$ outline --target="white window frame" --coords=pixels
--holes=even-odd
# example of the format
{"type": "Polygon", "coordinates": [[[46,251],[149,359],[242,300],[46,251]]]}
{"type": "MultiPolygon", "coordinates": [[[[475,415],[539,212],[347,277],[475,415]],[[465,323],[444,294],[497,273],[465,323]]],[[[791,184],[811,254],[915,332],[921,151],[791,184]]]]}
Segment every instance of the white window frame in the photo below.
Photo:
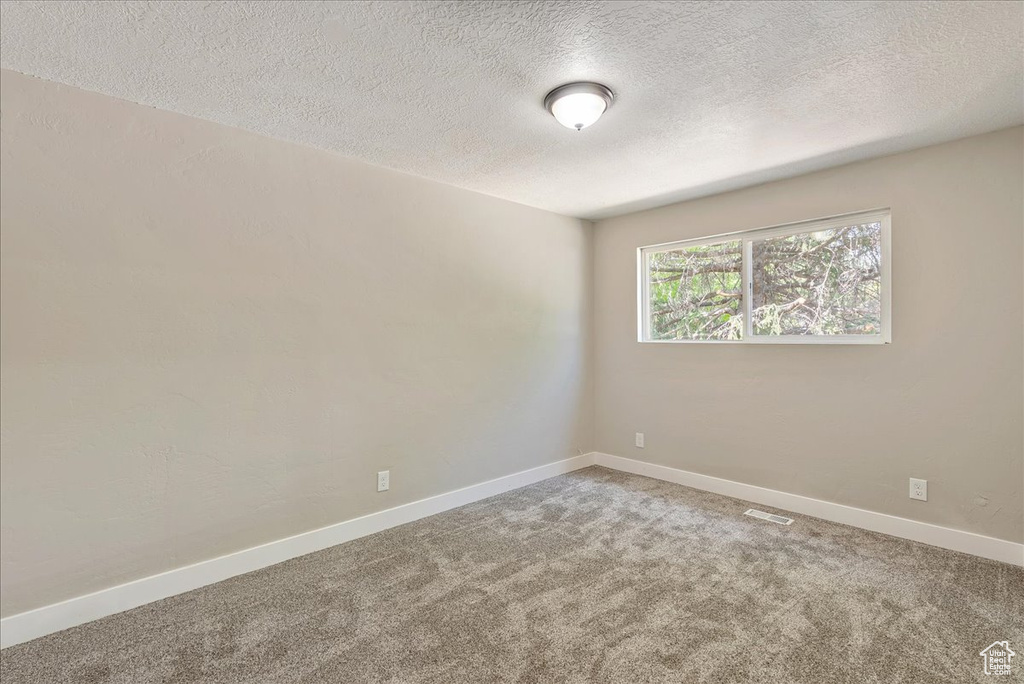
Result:
{"type": "Polygon", "coordinates": [[[654,344],[840,344],[844,345],[889,344],[892,338],[891,313],[891,209],[883,208],[748,230],[640,247],[637,251],[638,303],[638,342],[654,344]],[[876,222],[881,224],[880,244],[881,248],[881,332],[876,335],[753,335],[750,309],[752,281],[752,241],[831,229],[844,226],[876,222]],[[742,252],[741,286],[745,295],[742,300],[744,322],[743,338],[739,340],[660,340],[650,339],[649,254],[724,242],[741,240],[742,252]]]}

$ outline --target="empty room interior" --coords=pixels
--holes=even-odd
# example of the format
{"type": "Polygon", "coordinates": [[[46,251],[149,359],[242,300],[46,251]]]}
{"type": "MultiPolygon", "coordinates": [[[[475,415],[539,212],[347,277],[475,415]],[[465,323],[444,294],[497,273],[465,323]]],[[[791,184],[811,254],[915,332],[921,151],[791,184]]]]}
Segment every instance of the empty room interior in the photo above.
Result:
{"type": "Polygon", "coordinates": [[[918,684],[1024,680],[1024,2],[270,1],[3,0],[0,7],[0,667],[2,683],[683,684],[918,684]]]}

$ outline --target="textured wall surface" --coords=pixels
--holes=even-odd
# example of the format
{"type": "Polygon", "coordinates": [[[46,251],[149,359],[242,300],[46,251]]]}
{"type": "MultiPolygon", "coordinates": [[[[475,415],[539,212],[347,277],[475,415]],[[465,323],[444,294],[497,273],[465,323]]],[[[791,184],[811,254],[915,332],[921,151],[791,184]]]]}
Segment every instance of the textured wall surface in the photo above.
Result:
{"type": "Polygon", "coordinates": [[[591,431],[587,366],[589,228],[580,221],[347,160],[322,152],[4,71],[2,77],[0,240],[0,345],[2,607],[6,615],[588,451],[591,431]],[[391,491],[377,494],[375,472],[391,469],[391,491]]]}
{"type": "Polygon", "coordinates": [[[0,66],[141,103],[324,148],[367,161],[569,215],[593,217],[656,205],[1024,123],[1024,5],[1019,2],[457,2],[90,2],[37,0],[0,2],[0,66]],[[562,128],[540,106],[546,92],[563,82],[594,79],[607,83],[620,97],[602,121],[580,134],[562,128]]]}
{"type": "Polygon", "coordinates": [[[1024,337],[1024,129],[1016,128],[596,223],[595,240],[595,444],[600,451],[1010,540],[1024,542],[1024,337]],[[881,346],[785,345],[641,344],[636,341],[636,249],[641,246],[887,206],[892,208],[893,344],[881,346]],[[908,477],[929,480],[929,502],[908,500],[908,477]],[[646,449],[634,448],[634,432],[646,434],[646,449]]]}

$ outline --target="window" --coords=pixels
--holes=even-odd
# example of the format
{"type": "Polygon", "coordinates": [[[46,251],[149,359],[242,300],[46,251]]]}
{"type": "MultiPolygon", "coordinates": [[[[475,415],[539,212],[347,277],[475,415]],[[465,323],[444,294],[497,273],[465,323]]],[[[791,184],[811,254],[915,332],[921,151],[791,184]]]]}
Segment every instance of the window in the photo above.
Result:
{"type": "Polygon", "coordinates": [[[890,342],[890,211],[882,210],[647,247],[639,249],[639,340],[643,342],[696,342],[880,344],[890,342]]]}

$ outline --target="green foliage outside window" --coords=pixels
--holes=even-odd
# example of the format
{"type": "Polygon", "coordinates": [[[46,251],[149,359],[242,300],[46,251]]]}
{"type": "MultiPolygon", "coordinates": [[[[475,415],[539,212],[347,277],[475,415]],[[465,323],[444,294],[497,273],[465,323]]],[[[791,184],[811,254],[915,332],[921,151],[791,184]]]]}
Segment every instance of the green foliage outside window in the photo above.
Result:
{"type": "MultiPolygon", "coordinates": [[[[754,335],[875,335],[881,331],[881,223],[873,222],[787,236],[751,240],[751,306],[754,335]]],[[[650,340],[737,340],[743,337],[744,294],[742,290],[743,240],[734,240],[649,253],[650,340]]]]}

